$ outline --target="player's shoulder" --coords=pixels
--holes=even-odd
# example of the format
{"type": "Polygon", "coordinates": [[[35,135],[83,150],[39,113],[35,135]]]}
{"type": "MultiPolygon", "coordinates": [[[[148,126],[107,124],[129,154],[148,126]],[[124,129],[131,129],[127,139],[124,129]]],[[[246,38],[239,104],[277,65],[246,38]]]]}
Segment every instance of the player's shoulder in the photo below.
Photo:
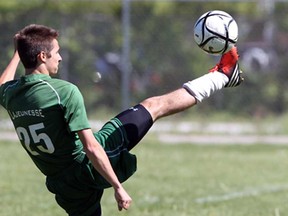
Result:
{"type": "Polygon", "coordinates": [[[48,83],[55,88],[60,89],[68,89],[66,90],[71,89],[71,90],[74,89],[78,89],[78,87],[74,84],[68,81],[57,78],[53,78],[46,81],[48,82],[48,83]]]}
{"type": "Polygon", "coordinates": [[[57,78],[53,78],[46,81],[48,82],[49,88],[53,89],[54,92],[57,92],[58,95],[62,98],[62,97],[67,98],[73,95],[82,95],[78,87],[74,84],[68,81],[57,78]]]}

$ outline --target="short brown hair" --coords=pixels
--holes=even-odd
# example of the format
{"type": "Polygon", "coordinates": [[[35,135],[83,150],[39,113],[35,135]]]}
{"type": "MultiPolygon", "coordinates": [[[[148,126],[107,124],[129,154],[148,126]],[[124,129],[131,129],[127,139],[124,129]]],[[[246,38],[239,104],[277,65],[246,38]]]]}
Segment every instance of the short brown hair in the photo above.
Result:
{"type": "Polygon", "coordinates": [[[59,35],[59,33],[55,30],[49,27],[42,25],[32,24],[27,26],[18,32],[17,39],[17,49],[21,60],[25,68],[32,68],[36,67],[37,63],[37,55],[42,51],[46,52],[48,55],[52,49],[53,49],[52,44],[53,39],[57,39],[59,35]]]}

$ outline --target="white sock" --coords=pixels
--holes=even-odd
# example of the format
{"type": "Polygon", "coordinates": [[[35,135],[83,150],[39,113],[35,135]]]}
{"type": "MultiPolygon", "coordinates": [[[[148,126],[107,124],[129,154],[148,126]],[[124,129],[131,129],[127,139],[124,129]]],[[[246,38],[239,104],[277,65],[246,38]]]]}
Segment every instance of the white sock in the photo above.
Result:
{"type": "Polygon", "coordinates": [[[184,88],[193,96],[198,100],[196,101],[202,102],[202,100],[207,98],[216,91],[222,89],[229,80],[227,76],[225,74],[215,71],[216,72],[211,72],[200,77],[196,79],[183,84],[183,88],[184,88]]]}

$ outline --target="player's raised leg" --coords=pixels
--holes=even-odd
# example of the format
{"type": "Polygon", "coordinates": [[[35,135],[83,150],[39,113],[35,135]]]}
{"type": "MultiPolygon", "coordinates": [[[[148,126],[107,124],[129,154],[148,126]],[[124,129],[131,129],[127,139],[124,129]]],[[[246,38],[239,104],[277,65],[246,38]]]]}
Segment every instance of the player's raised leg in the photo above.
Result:
{"type": "Polygon", "coordinates": [[[194,80],[188,82],[184,84],[182,88],[167,94],[160,96],[149,98],[140,103],[148,110],[152,117],[153,121],[154,121],[162,117],[166,116],[182,111],[195,105],[198,101],[200,102],[208,97],[215,92],[225,87],[238,86],[243,80],[239,66],[238,60],[239,58],[237,48],[233,47],[228,53],[223,54],[219,62],[209,73],[202,76],[194,80]]]}
{"type": "Polygon", "coordinates": [[[225,87],[233,87],[237,86],[243,81],[243,77],[241,76],[242,72],[239,68],[239,63],[238,61],[239,57],[237,49],[238,48],[234,46],[230,51],[223,55],[222,56],[220,61],[215,67],[210,70],[210,72],[214,72],[216,71],[224,73],[229,79],[228,83],[226,83],[225,87]]]}
{"type": "Polygon", "coordinates": [[[143,101],[139,104],[123,112],[116,116],[121,122],[127,133],[128,139],[130,142],[128,148],[130,150],[142,139],[157,119],[177,113],[189,108],[209,97],[213,93],[225,87],[237,86],[243,81],[238,65],[238,59],[237,48],[235,47],[221,57],[220,62],[208,73],[194,80],[188,82],[183,85],[183,88],[178,89],[169,93],[159,96],[150,97],[143,101]]]}

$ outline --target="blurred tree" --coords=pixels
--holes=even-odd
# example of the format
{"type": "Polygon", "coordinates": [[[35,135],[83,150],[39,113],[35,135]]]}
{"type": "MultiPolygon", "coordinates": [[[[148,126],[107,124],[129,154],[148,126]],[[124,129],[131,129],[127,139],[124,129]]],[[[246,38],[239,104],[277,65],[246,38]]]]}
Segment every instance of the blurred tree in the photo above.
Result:
{"type": "MultiPolygon", "coordinates": [[[[258,2],[223,2],[153,1],[131,1],[131,24],[130,28],[131,40],[131,59],[132,63],[131,86],[132,103],[137,102],[145,97],[165,92],[181,86],[183,82],[202,75],[217,62],[219,57],[205,54],[196,45],[193,40],[193,28],[195,20],[206,11],[215,9],[227,11],[235,18],[239,26],[239,37],[238,48],[242,58],[241,65],[246,74],[246,80],[242,87],[221,92],[205,102],[201,105],[201,111],[224,111],[252,115],[263,115],[269,113],[278,114],[287,111],[288,95],[285,90],[288,76],[286,70],[288,66],[287,56],[288,38],[287,31],[288,27],[287,14],[288,4],[284,2],[275,2],[274,11],[270,12],[260,9],[258,2]],[[254,55],[255,47],[267,54],[264,59],[259,53],[254,55]],[[273,33],[271,42],[266,39],[269,31],[273,33]],[[261,62],[267,57],[269,61],[266,65],[261,62]]],[[[18,30],[31,23],[37,23],[51,26],[60,30],[61,53],[64,59],[60,71],[59,76],[77,84],[83,92],[89,111],[101,106],[119,110],[121,103],[120,83],[121,77],[121,53],[123,40],[121,21],[122,1],[76,1],[36,0],[23,1],[19,0],[11,0],[9,1],[0,1],[1,55],[0,62],[1,68],[5,67],[14,49],[12,37],[18,30]],[[99,82],[95,79],[96,71],[100,72],[103,79],[99,82]]],[[[16,75],[24,74],[22,66],[16,75]]]]}

